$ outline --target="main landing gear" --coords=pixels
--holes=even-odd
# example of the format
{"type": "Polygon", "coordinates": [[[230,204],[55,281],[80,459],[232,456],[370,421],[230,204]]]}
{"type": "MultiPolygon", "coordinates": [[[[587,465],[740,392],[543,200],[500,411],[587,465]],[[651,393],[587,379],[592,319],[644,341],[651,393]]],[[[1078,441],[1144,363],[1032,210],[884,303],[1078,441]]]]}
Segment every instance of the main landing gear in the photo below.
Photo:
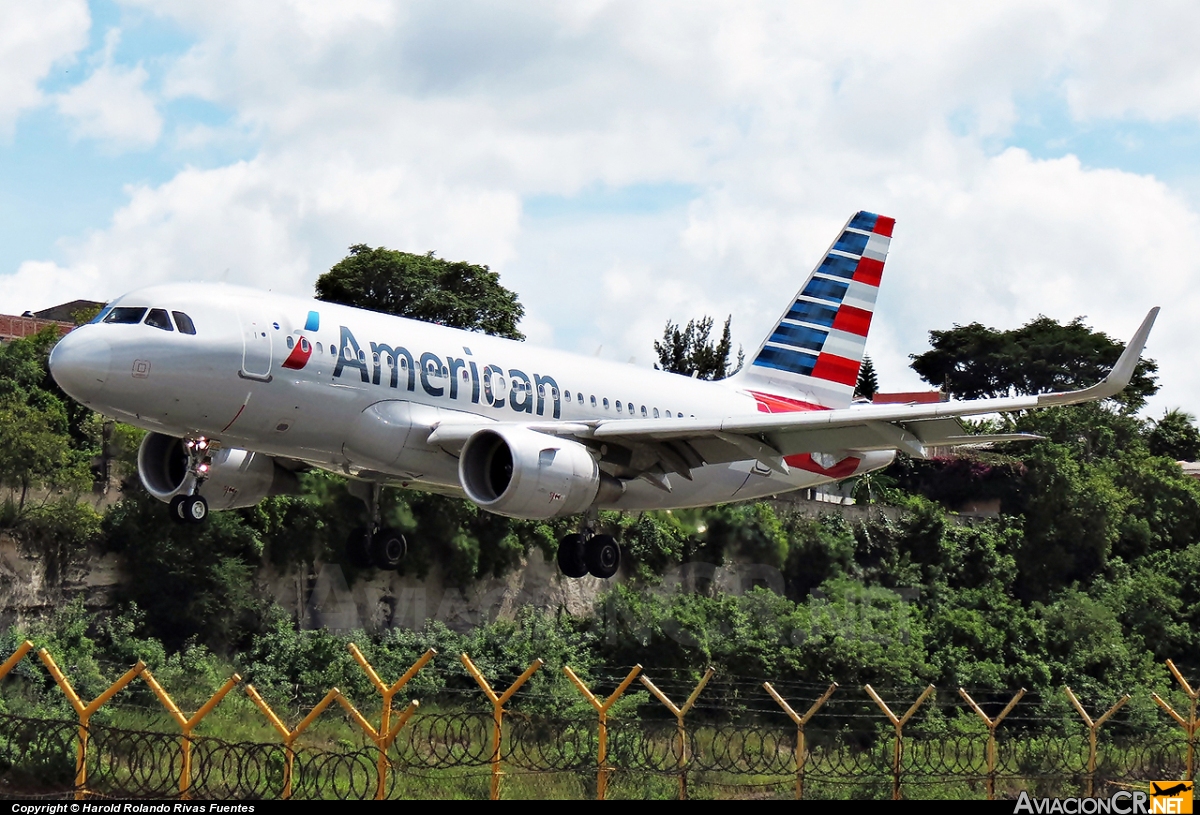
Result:
{"type": "Polygon", "coordinates": [[[375,567],[382,570],[396,570],[400,565],[407,552],[407,542],[405,536],[397,530],[381,526],[381,515],[379,501],[382,486],[377,483],[366,484],[351,480],[347,486],[351,494],[366,502],[370,519],[370,527],[357,527],[347,539],[346,552],[348,561],[359,568],[375,567]]]}
{"type": "Polygon", "coordinates": [[[211,471],[213,447],[205,437],[184,440],[184,448],[187,455],[187,472],[189,477],[185,482],[190,481],[192,486],[187,494],[176,495],[169,503],[169,515],[175,522],[199,525],[207,520],[209,509],[207,500],[198,492],[211,471]]]}
{"type": "Polygon", "coordinates": [[[565,577],[578,578],[588,574],[603,579],[611,578],[618,571],[621,556],[619,543],[612,536],[605,534],[596,534],[590,529],[585,529],[583,533],[574,533],[564,536],[560,541],[557,556],[558,566],[565,577]]]}

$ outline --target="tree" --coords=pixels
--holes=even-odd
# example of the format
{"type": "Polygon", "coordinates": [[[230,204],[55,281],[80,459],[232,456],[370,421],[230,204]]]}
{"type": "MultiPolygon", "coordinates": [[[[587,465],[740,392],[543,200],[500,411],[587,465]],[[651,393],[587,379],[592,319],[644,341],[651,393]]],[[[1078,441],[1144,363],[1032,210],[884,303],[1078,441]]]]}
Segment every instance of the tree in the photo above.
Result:
{"type": "Polygon", "coordinates": [[[524,312],[516,294],[500,284],[498,275],[484,265],[448,261],[435,257],[433,252],[422,255],[358,244],[349,248],[350,254],[318,278],[315,286],[317,299],[520,340],[525,336],[516,328],[524,312]]]}
{"type": "Polygon", "coordinates": [[[878,382],[876,373],[872,362],[869,356],[864,356],[863,362],[860,368],[857,383],[855,389],[854,396],[871,400],[878,391],[878,382]]]}
{"type": "Polygon", "coordinates": [[[732,347],[730,327],[731,315],[726,320],[720,340],[715,342],[710,337],[713,324],[713,318],[707,315],[698,321],[690,320],[685,329],[669,321],[665,325],[662,342],[654,341],[654,347],[659,359],[661,369],[672,372],[707,380],[717,380],[725,378],[741,369],[745,355],[739,347],[736,366],[731,369],[729,362],[732,347]]]}
{"type": "MultiPolygon", "coordinates": [[[[977,323],[929,333],[932,350],[911,357],[911,366],[926,382],[943,388],[957,398],[970,399],[1071,390],[1091,386],[1105,377],[1124,349],[1124,345],[1084,325],[1082,316],[1065,325],[1044,316],[1040,316],[1018,329],[1003,332],[977,323]]],[[[1145,403],[1146,398],[1157,392],[1156,377],[1157,365],[1153,360],[1143,359],[1137,365],[1130,386],[1114,399],[1127,410],[1135,411],[1145,403]]]]}
{"type": "Polygon", "coordinates": [[[0,485],[18,492],[17,513],[22,512],[30,490],[42,487],[82,489],[87,483],[87,470],[80,456],[71,451],[65,429],[65,418],[62,413],[38,408],[12,397],[0,398],[0,485]]]}
{"type": "Polygon", "coordinates": [[[1158,456],[1165,456],[1180,461],[1194,461],[1200,458],[1200,431],[1195,427],[1193,415],[1178,409],[1167,411],[1162,419],[1156,422],[1148,437],[1148,442],[1151,453],[1158,456]]]}

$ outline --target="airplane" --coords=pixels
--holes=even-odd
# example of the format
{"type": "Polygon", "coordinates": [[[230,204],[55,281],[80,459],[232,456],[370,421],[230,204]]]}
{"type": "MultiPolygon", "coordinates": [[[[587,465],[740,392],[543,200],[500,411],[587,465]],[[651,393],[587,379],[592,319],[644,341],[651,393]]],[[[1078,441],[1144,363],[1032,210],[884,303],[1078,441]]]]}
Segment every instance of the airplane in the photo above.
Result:
{"type": "Polygon", "coordinates": [[[1194,788],[1194,785],[1190,785],[1185,782],[1173,785],[1164,789],[1159,787],[1156,783],[1152,782],[1152,796],[1176,796],[1182,793],[1190,791],[1194,788]]]}
{"type": "Polygon", "coordinates": [[[1026,434],[972,435],[958,418],[1111,398],[1128,384],[1159,309],[1152,308],[1108,376],[1099,384],[1074,392],[909,405],[853,404],[853,395],[895,220],[861,211],[850,218],[740,372],[717,382],[539,348],[530,344],[330,303],[217,284],[158,284],[121,296],[57,343],[48,362],[54,378],[70,397],[105,415],[148,430],[137,454],[140,481],[177,522],[202,523],[212,511],[252,506],[267,496],[298,491],[297,472],[313,467],[346,475],[351,492],[366,502],[371,527],[354,532],[346,548],[351,561],[384,569],[398,567],[408,548],[402,533],[381,526],[378,495],[385,484],[464,497],[491,513],[528,520],[582,515],[581,531],[561,538],[556,559],[564,576],[610,578],[620,568],[620,544],[595,529],[597,511],[688,508],[759,498],[858,476],[888,466],[898,450],[922,458],[931,448],[1037,438],[1026,434]]]}

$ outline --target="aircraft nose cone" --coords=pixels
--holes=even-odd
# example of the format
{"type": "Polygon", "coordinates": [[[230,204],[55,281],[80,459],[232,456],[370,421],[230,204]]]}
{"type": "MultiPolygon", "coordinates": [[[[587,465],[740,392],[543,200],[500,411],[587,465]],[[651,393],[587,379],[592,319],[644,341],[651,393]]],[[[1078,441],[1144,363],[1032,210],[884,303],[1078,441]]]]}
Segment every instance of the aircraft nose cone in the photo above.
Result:
{"type": "Polygon", "coordinates": [[[88,403],[102,390],[110,373],[112,349],[107,340],[96,336],[93,331],[77,329],[61,339],[54,348],[49,359],[49,368],[54,379],[65,392],[79,402],[88,403]]]}

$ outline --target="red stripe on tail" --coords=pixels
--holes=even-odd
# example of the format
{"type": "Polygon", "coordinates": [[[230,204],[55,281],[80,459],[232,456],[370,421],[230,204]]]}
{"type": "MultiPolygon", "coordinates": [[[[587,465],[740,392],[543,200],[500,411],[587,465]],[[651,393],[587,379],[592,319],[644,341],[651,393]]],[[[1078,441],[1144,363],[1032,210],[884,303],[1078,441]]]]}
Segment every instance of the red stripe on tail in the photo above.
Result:
{"type": "Polygon", "coordinates": [[[846,332],[859,336],[866,337],[871,323],[872,312],[843,304],[839,309],[832,325],[832,329],[846,332]]]}
{"type": "Polygon", "coordinates": [[[835,382],[842,385],[853,386],[857,385],[857,380],[860,362],[831,354],[821,353],[812,372],[811,376],[818,379],[835,382]]]}
{"type": "Polygon", "coordinates": [[[860,260],[857,265],[852,279],[857,282],[878,287],[880,283],[884,266],[884,262],[863,256],[860,260]]]}

